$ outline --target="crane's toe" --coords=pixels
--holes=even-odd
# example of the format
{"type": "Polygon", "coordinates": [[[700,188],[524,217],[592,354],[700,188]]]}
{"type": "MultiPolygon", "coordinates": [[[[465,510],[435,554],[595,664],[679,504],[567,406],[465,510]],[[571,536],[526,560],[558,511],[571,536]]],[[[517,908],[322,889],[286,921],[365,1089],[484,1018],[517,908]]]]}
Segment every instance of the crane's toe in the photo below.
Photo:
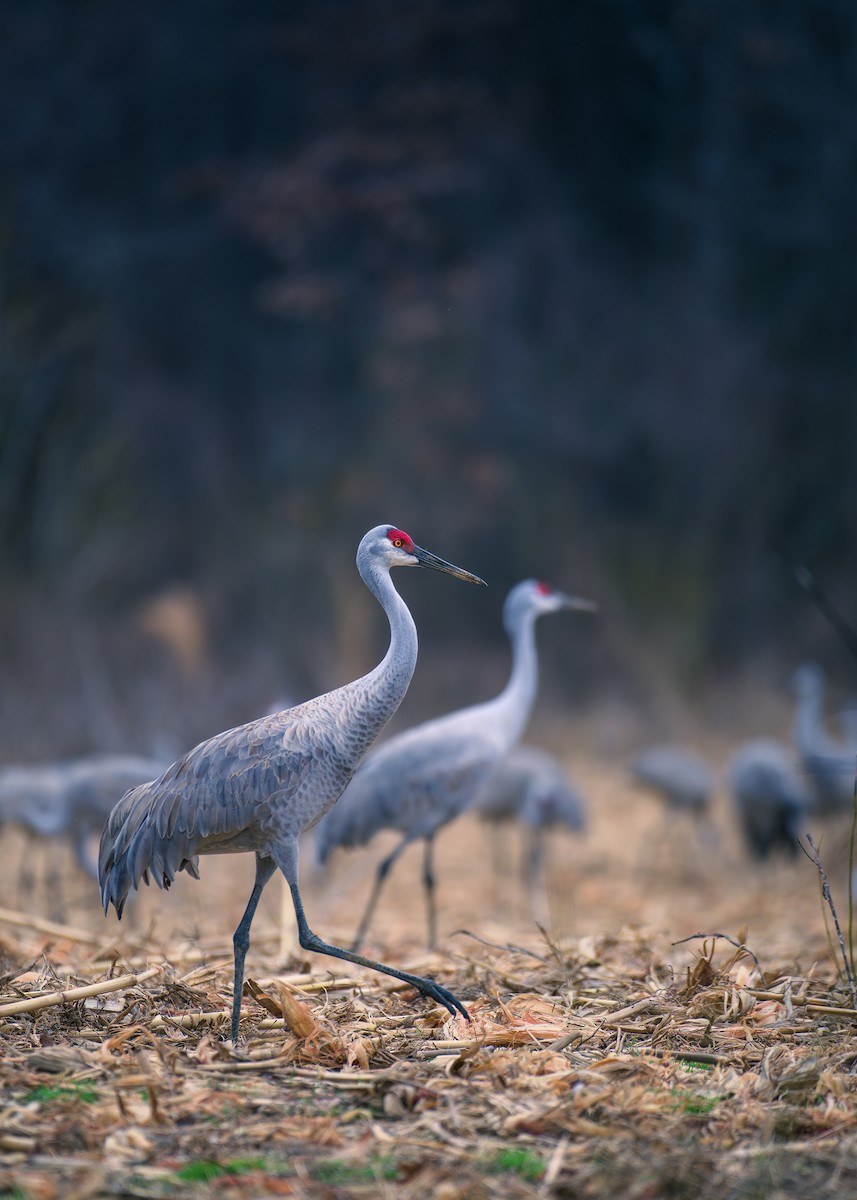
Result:
{"type": "Polygon", "coordinates": [[[470,1018],[466,1009],[456,996],[440,985],[429,979],[424,979],[418,988],[421,992],[446,1008],[453,1017],[461,1015],[469,1022],[470,1018]]]}

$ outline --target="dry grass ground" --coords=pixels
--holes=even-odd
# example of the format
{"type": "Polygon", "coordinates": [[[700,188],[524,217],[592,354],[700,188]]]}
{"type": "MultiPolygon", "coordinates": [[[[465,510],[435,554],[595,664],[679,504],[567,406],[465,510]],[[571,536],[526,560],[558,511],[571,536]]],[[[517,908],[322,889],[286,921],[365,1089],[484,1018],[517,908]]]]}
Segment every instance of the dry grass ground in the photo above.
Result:
{"type": "MultiPolygon", "coordinates": [[[[574,775],[589,801],[593,821],[587,839],[558,836],[552,841],[545,937],[534,926],[510,868],[495,881],[485,831],[472,819],[445,833],[438,846],[442,941],[438,954],[424,953],[418,851],[401,862],[382,905],[370,950],[392,963],[435,975],[467,1002],[473,1022],[454,1020],[392,981],[327,959],[281,959],[278,891],[272,884],[258,916],[247,968],[257,997],[246,996],[239,1055],[222,1042],[230,984],[231,936],[251,884],[250,858],[202,860],[202,883],[180,879],[170,895],[147,891],[132,903],[132,924],[99,916],[89,886],[68,870],[66,929],[2,914],[0,1195],[38,1198],[232,1196],[475,1198],[485,1197],[712,1198],[831,1197],[857,1193],[857,1018],[830,954],[814,868],[804,859],[759,871],[742,856],[721,797],[715,841],[689,826],[668,831],[656,803],[630,791],[616,767],[576,763],[574,775]],[[119,988],[22,1012],[20,1001],[118,978],[119,988]]],[[[324,937],[348,939],[383,844],[335,861],[327,882],[306,871],[305,898],[311,923],[324,937]]],[[[14,896],[17,843],[6,837],[0,894],[8,907],[39,908],[14,896]]],[[[830,831],[822,853],[840,885],[845,871],[830,831]]]]}

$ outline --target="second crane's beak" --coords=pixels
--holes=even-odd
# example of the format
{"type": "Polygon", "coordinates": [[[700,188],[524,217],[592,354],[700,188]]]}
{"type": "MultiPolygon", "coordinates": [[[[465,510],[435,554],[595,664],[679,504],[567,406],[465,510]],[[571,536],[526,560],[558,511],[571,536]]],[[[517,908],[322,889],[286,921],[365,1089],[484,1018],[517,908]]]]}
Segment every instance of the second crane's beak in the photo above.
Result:
{"type": "Polygon", "coordinates": [[[471,583],[486,586],[485,581],[473,574],[448,562],[415,544],[411,552],[420,565],[442,572],[447,573],[455,577],[471,583]]]}
{"type": "Polygon", "coordinates": [[[598,612],[598,603],[585,598],[577,596],[570,596],[563,593],[557,593],[557,597],[564,608],[586,612],[598,612]]]}

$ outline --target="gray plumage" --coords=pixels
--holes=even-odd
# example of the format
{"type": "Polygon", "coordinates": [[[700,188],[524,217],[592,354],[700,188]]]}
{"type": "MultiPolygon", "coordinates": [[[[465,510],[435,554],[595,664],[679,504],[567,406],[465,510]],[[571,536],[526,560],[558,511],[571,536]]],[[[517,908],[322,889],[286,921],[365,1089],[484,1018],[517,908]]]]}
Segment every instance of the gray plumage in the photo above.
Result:
{"type": "Polygon", "coordinates": [[[850,811],[854,792],[855,764],[855,751],[830,735],[824,723],[824,677],[820,667],[807,662],[794,673],[792,684],[796,699],[793,729],[794,742],[802,768],[807,778],[819,815],[827,815],[850,811]]]}
{"type": "Polygon", "coordinates": [[[679,747],[668,745],[657,745],[640,752],[632,761],[630,767],[631,777],[637,785],[656,795],[663,800],[668,808],[687,811],[698,815],[706,812],[714,785],[714,774],[706,762],[697,755],[679,747]]]}
{"type": "Polygon", "coordinates": [[[475,799],[474,810],[480,817],[493,822],[514,820],[535,830],[544,830],[562,826],[576,832],[582,832],[586,826],[585,804],[560,764],[547,752],[528,746],[517,746],[502,758],[491,773],[475,799]]]}
{"type": "Polygon", "coordinates": [[[95,880],[98,876],[97,865],[89,850],[88,839],[99,832],[112,808],[128,789],[157,776],[163,769],[163,764],[151,759],[126,755],[100,754],[66,762],[6,767],[0,771],[0,823],[13,823],[40,837],[59,837],[71,840],[79,866],[95,880]]]}
{"type": "Polygon", "coordinates": [[[524,882],[532,899],[535,895],[536,882],[545,859],[547,833],[559,827],[580,833],[585,830],[587,822],[584,802],[561,765],[547,752],[527,745],[514,748],[497,764],[476,796],[473,811],[496,828],[499,824],[515,822],[526,831],[527,843],[523,860],[524,882]]]}
{"type": "Polygon", "coordinates": [[[102,836],[99,859],[102,900],[106,912],[111,902],[120,916],[130,890],[145,881],[166,889],[181,869],[197,877],[198,855],[249,851],[256,854],[256,878],[248,906],[234,936],[235,966],[231,1037],[237,1038],[244,964],[253,916],[263,889],[277,867],[284,873],[293,896],[301,948],[346,959],[405,980],[455,1013],[467,1014],[456,997],[430,980],[407,974],[327,944],[309,930],[298,887],[298,836],[314,825],[336,802],[372,742],[397,709],[410,683],[417,657],[417,632],[408,608],[393,586],[389,571],[396,566],[427,566],[479,584],[483,581],[416,546],[407,534],[387,524],[369,531],[360,542],[356,562],[362,579],[382,606],[390,623],[391,643],[383,661],[369,674],[332,692],[217,735],[194,748],[155,781],[128,793],[112,811],[102,836]]]}
{"type": "Polygon", "coordinates": [[[401,842],[381,863],[354,945],[359,945],[367,930],[384,880],[405,846],[416,840],[425,839],[424,883],[428,906],[430,946],[435,942],[434,877],[432,859],[433,839],[437,832],[471,804],[492,770],[523,734],[536,694],[538,678],[535,625],[539,616],[565,608],[594,609],[590,602],[567,596],[531,579],[514,587],[504,603],[504,625],[512,643],[513,665],[508,684],[496,699],[447,714],[396,736],[369,754],[336,807],[318,826],[315,849],[322,863],[334,848],[364,845],[381,829],[393,829],[401,834],[401,842]]]}
{"type": "Polygon", "coordinates": [[[755,858],[762,860],[778,849],[794,855],[798,848],[798,839],[803,832],[811,802],[788,747],[772,740],[756,739],[745,744],[732,759],[729,770],[732,796],[737,818],[748,849],[755,858]]]}

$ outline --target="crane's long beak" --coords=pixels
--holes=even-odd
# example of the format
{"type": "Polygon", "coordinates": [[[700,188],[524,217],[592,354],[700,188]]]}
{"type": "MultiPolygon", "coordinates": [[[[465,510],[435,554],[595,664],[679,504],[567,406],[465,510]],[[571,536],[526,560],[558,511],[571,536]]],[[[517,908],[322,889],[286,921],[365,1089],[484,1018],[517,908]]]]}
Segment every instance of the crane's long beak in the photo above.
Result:
{"type": "Polygon", "coordinates": [[[442,572],[447,573],[455,577],[471,583],[486,586],[485,581],[473,574],[448,562],[426,550],[418,546],[414,546],[411,552],[417,559],[420,565],[442,572]]]}
{"type": "Polygon", "coordinates": [[[598,603],[585,598],[577,596],[570,596],[559,592],[559,597],[563,603],[563,607],[577,611],[594,612],[598,612],[598,603]]]}

